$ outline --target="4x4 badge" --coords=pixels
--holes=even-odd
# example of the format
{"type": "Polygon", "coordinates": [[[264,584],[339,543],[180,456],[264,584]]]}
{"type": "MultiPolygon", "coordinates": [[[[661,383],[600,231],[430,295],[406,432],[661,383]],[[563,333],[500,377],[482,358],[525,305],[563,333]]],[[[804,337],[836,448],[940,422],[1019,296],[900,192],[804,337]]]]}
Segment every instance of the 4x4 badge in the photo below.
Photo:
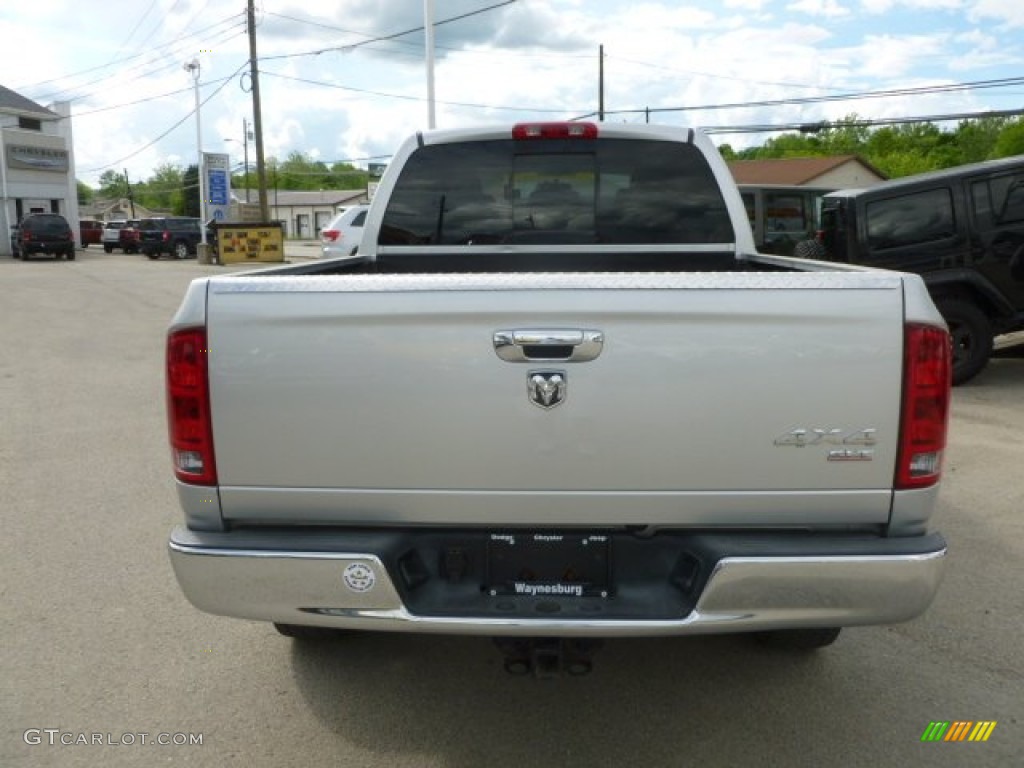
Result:
{"type": "Polygon", "coordinates": [[[561,404],[567,396],[567,376],[564,371],[556,370],[532,370],[527,373],[528,396],[531,402],[539,407],[546,409],[551,409],[561,404]]]}

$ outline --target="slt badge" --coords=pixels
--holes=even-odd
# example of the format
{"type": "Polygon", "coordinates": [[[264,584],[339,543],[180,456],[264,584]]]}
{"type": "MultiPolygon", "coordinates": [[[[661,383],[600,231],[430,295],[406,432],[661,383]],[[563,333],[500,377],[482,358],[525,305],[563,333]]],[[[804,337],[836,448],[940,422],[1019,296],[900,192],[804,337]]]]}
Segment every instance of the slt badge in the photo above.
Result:
{"type": "Polygon", "coordinates": [[[533,404],[545,409],[551,409],[561,404],[567,396],[567,375],[564,371],[556,370],[531,370],[527,374],[528,397],[533,404]]]}

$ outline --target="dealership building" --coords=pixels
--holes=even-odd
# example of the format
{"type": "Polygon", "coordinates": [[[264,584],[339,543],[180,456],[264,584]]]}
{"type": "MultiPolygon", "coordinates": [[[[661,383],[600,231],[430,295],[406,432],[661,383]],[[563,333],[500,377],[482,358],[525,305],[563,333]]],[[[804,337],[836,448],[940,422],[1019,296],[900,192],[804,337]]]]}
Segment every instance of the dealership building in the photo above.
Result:
{"type": "Polygon", "coordinates": [[[59,213],[69,220],[74,232],[78,233],[78,209],[72,134],[69,102],[58,102],[48,109],[0,85],[0,226],[4,234],[0,239],[0,254],[11,255],[9,229],[27,214],[41,212],[59,213]]]}

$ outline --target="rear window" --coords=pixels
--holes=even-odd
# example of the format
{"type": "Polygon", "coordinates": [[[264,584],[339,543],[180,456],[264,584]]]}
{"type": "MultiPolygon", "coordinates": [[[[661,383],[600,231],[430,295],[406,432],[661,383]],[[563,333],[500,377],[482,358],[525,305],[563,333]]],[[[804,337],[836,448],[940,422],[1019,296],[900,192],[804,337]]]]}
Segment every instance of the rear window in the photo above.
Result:
{"type": "Polygon", "coordinates": [[[700,150],[686,143],[630,140],[516,142],[510,139],[423,147],[411,156],[402,171],[384,214],[378,243],[389,246],[529,244],[725,244],[735,240],[731,222],[718,185],[700,150]]]}
{"type": "Polygon", "coordinates": [[[26,228],[37,234],[56,235],[63,234],[70,231],[70,226],[66,220],[59,216],[38,216],[26,221],[26,228]]]}
{"type": "Polygon", "coordinates": [[[869,203],[866,208],[868,244],[873,251],[937,241],[951,237],[955,234],[955,223],[951,190],[943,187],[869,203]]]}

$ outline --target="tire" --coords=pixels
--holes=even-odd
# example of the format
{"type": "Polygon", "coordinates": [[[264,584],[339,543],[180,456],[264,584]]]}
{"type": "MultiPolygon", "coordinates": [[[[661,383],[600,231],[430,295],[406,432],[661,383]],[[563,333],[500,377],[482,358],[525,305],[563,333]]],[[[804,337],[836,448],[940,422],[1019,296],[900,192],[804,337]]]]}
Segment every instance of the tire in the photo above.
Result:
{"type": "Polygon", "coordinates": [[[796,243],[793,253],[795,257],[817,260],[823,259],[826,255],[825,247],[819,242],[813,239],[808,239],[796,243]]]}
{"type": "Polygon", "coordinates": [[[175,241],[173,248],[173,257],[178,260],[188,259],[189,251],[187,243],[183,241],[175,241]]]}
{"type": "Polygon", "coordinates": [[[69,251],[65,252],[65,259],[68,260],[75,260],[76,258],[76,253],[73,249],[69,251]]]}
{"type": "Polygon", "coordinates": [[[936,302],[939,310],[949,327],[952,344],[952,384],[957,385],[962,384],[977,375],[986,366],[993,347],[993,332],[990,320],[978,306],[969,300],[957,299],[941,299],[936,302]]]}
{"type": "Polygon", "coordinates": [[[113,252],[113,246],[104,244],[103,248],[105,253],[109,254],[113,252]]]}
{"type": "Polygon", "coordinates": [[[755,633],[755,637],[757,641],[766,646],[778,649],[793,651],[813,651],[831,645],[839,636],[841,628],[836,627],[818,628],[781,630],[755,633]]]}
{"type": "Polygon", "coordinates": [[[157,260],[159,257],[159,253],[155,252],[147,252],[146,255],[150,260],[157,260]]]}
{"type": "Polygon", "coordinates": [[[323,627],[274,623],[274,627],[281,635],[303,641],[328,641],[338,639],[346,634],[344,630],[340,630],[323,627]]]}

